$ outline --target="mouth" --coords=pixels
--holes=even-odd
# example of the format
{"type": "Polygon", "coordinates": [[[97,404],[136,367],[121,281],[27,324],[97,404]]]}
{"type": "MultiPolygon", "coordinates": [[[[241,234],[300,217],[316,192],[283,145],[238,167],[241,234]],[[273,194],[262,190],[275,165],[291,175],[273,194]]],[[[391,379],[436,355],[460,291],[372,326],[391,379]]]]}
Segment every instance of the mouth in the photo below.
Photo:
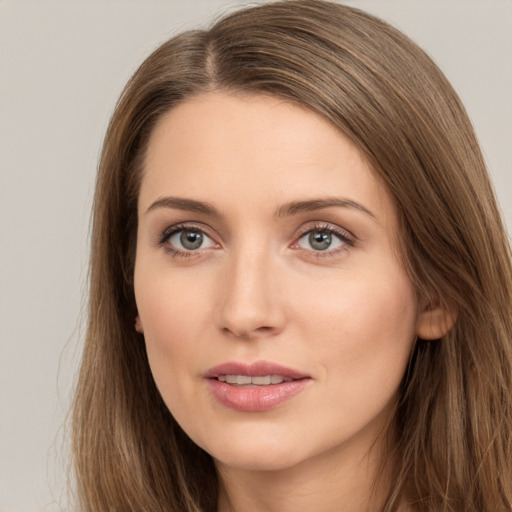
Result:
{"type": "Polygon", "coordinates": [[[216,379],[220,382],[224,382],[231,385],[243,387],[254,387],[274,385],[280,384],[284,382],[289,382],[299,379],[294,379],[278,375],[255,376],[245,375],[219,375],[216,379]]]}
{"type": "Polygon", "coordinates": [[[205,377],[211,379],[216,379],[220,382],[235,385],[264,386],[280,384],[286,382],[308,378],[308,375],[288,367],[267,361],[257,361],[249,364],[236,362],[227,362],[210,369],[206,372],[205,377]]]}
{"type": "Polygon", "coordinates": [[[205,375],[211,391],[216,400],[228,408],[244,412],[261,412],[273,409],[286,402],[303,391],[312,379],[310,376],[289,368],[269,362],[260,361],[252,364],[247,364],[232,362],[223,364],[209,370],[205,375]]]}

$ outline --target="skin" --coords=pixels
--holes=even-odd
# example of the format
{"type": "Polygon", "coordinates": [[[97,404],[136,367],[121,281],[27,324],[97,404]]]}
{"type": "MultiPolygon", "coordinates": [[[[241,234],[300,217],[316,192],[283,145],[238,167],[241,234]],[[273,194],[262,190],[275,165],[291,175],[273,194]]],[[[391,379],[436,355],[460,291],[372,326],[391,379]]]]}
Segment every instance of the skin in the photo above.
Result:
{"type": "MultiPolygon", "coordinates": [[[[378,506],[382,497],[379,485],[371,492],[386,429],[396,404],[398,390],[415,338],[438,336],[438,312],[423,309],[397,253],[398,227],[392,198],[356,147],[317,114],[273,97],[212,92],[190,99],[166,114],[155,128],[148,147],[139,196],[139,221],[135,273],[135,291],[138,310],[137,329],[144,333],[151,370],[165,403],[187,434],[214,458],[221,483],[219,511],[359,511],[378,506]],[[264,412],[240,412],[220,404],[210,391],[204,375],[212,367],[228,361],[249,362],[268,360],[297,370],[310,377],[303,391],[283,404],[264,412]],[[176,226],[205,232],[201,248],[187,251],[180,243],[180,232],[164,241],[166,229],[176,226]],[[283,206],[292,202],[338,197],[350,203],[304,211],[283,212],[283,206]],[[164,197],[178,197],[209,203],[218,213],[184,209],[164,197]],[[310,243],[309,232],[332,229],[330,248],[322,251],[310,243]]],[[[389,482],[380,474],[383,488],[389,482]]]]}

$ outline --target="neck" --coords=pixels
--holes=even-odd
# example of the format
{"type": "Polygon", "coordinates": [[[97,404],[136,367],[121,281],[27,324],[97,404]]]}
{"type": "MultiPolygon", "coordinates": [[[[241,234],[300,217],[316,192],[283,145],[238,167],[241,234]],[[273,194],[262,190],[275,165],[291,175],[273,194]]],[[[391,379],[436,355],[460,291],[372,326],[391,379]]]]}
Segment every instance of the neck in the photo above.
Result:
{"type": "Polygon", "coordinates": [[[389,488],[390,478],[388,472],[381,467],[381,452],[374,447],[362,458],[350,453],[332,453],[332,451],[341,451],[339,447],[331,451],[288,468],[268,471],[227,467],[220,463],[216,464],[219,475],[220,485],[218,512],[304,512],[314,510],[318,512],[361,512],[382,510],[384,498],[389,488]]]}

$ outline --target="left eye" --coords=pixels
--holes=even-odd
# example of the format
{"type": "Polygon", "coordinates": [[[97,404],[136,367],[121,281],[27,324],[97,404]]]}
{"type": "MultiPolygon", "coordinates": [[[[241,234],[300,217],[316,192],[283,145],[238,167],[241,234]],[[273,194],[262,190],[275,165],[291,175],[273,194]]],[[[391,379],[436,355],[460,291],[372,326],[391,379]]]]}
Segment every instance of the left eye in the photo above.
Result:
{"type": "Polygon", "coordinates": [[[337,249],[348,243],[348,241],[343,239],[342,237],[331,230],[323,229],[315,229],[307,232],[298,240],[297,245],[302,249],[317,251],[324,251],[337,249]]]}
{"type": "Polygon", "coordinates": [[[174,249],[185,251],[193,251],[208,248],[214,246],[214,241],[203,232],[197,229],[190,228],[188,229],[182,229],[177,231],[168,238],[168,242],[174,249]]]}

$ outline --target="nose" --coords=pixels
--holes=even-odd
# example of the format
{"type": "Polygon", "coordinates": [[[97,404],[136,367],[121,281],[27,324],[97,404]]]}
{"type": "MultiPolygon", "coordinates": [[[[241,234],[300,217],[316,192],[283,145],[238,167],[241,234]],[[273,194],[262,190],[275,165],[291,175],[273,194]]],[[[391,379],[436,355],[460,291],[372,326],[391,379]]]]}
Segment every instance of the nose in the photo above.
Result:
{"type": "Polygon", "coordinates": [[[283,292],[281,285],[278,266],[271,256],[264,250],[259,250],[250,247],[235,254],[227,261],[219,287],[218,324],[221,330],[228,335],[245,340],[271,336],[281,332],[285,323],[285,316],[281,299],[283,292]]]}

